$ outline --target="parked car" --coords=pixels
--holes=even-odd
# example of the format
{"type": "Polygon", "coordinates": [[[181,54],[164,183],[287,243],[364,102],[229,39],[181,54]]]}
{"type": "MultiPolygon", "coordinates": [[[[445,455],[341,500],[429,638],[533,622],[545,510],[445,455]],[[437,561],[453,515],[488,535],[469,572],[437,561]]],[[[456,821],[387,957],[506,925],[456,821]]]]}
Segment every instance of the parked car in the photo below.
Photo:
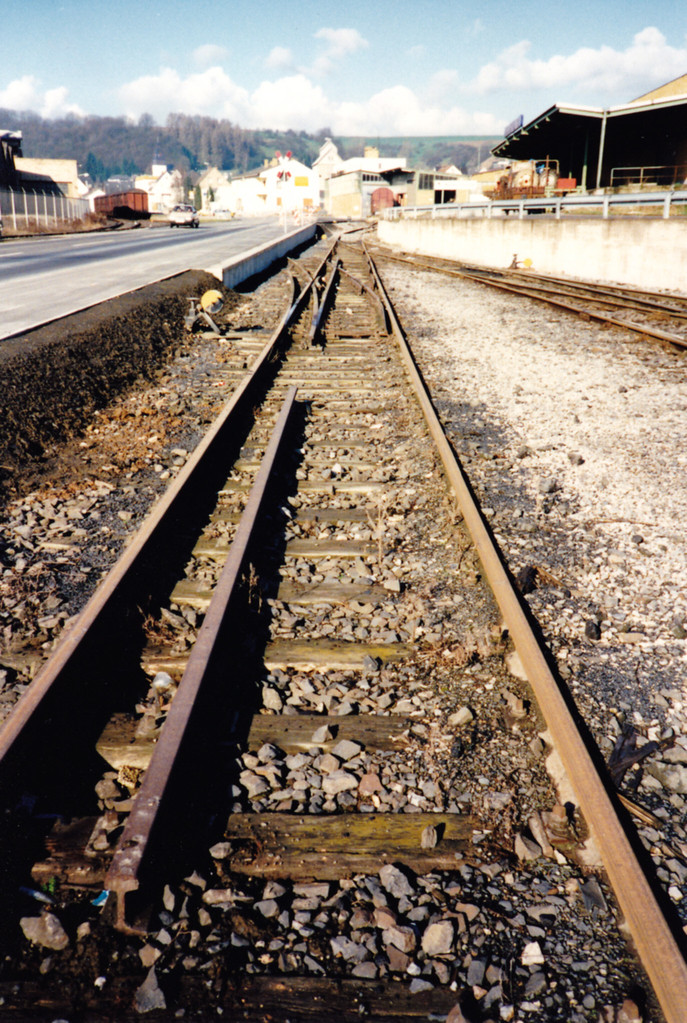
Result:
{"type": "Polygon", "coordinates": [[[199,227],[199,220],[197,212],[193,206],[181,204],[174,206],[169,215],[169,219],[170,227],[179,226],[187,226],[197,228],[199,227]]]}

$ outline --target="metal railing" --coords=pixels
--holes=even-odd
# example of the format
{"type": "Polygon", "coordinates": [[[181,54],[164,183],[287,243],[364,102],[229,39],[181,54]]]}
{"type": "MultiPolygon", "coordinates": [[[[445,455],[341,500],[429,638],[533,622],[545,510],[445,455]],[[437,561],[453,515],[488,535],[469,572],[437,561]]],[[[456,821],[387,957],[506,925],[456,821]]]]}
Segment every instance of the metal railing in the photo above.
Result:
{"type": "Polygon", "coordinates": [[[623,187],[632,187],[675,188],[684,184],[687,178],[687,165],[664,165],[633,167],[615,167],[610,170],[610,184],[612,188],[623,187]]]}
{"type": "Polygon", "coordinates": [[[605,220],[618,211],[637,214],[645,207],[655,208],[664,219],[668,219],[673,211],[682,213],[687,200],[687,189],[637,193],[574,194],[563,197],[546,197],[527,199],[497,200],[484,199],[461,203],[451,203],[429,206],[395,207],[379,212],[383,219],[392,220],[409,218],[470,217],[487,218],[508,216],[514,213],[519,220],[530,214],[549,214],[560,220],[563,214],[573,214],[586,210],[600,214],[605,220]]]}
{"type": "Polygon", "coordinates": [[[9,188],[0,190],[0,212],[6,230],[9,226],[15,231],[56,226],[60,223],[83,219],[90,211],[89,202],[84,199],[72,199],[60,194],[49,194],[21,189],[17,190],[9,188]]]}

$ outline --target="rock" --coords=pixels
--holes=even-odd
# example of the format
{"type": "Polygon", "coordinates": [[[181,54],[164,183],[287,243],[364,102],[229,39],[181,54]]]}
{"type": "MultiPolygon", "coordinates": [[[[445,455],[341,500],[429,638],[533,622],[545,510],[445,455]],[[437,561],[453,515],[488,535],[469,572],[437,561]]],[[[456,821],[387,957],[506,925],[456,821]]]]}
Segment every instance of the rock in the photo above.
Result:
{"type": "Polygon", "coordinates": [[[389,969],[394,972],[406,973],[411,962],[410,957],[392,945],[388,945],[385,949],[389,964],[389,969]]]}
{"type": "Polygon", "coordinates": [[[341,761],[331,753],[326,753],[317,760],[316,761],[316,766],[322,773],[329,774],[338,770],[341,766],[341,761]]]}
{"type": "Polygon", "coordinates": [[[262,689],[262,701],[265,709],[274,711],[277,713],[281,713],[284,705],[282,698],[279,692],[270,686],[264,685],[262,689]]]}
{"type": "Polygon", "coordinates": [[[366,773],[361,778],[358,789],[360,795],[369,795],[375,792],[379,792],[382,788],[382,784],[377,774],[373,773],[366,773]]]}
{"type": "Polygon", "coordinates": [[[139,951],[139,957],[143,966],[150,969],[159,958],[162,953],[160,950],[147,943],[139,951]]]}
{"type": "Polygon", "coordinates": [[[528,998],[535,997],[543,992],[547,986],[547,980],[545,974],[539,971],[531,975],[525,987],[525,993],[528,998]]]}
{"type": "Polygon", "coordinates": [[[645,769],[647,773],[658,780],[663,787],[675,793],[682,794],[687,794],[687,766],[679,764],[671,764],[664,762],[647,763],[645,769]]]}
{"type": "Polygon", "coordinates": [[[617,1023],[643,1023],[643,1017],[636,1003],[631,999],[625,999],[621,1007],[618,1012],[617,1019],[617,1023]]]}
{"type": "Polygon", "coordinates": [[[364,979],[371,980],[376,979],[378,972],[377,966],[371,960],[366,962],[360,963],[352,968],[351,975],[360,979],[364,979]]]}
{"type": "Polygon", "coordinates": [[[450,715],[448,719],[448,724],[452,727],[462,727],[474,720],[474,716],[469,707],[463,706],[457,711],[450,715]]]}
{"type": "Polygon", "coordinates": [[[381,660],[370,655],[365,655],[363,659],[363,666],[367,672],[378,672],[381,667],[381,660]]]}
{"type": "Polygon", "coordinates": [[[144,982],[139,987],[136,991],[134,997],[134,1006],[137,1012],[143,1014],[158,1009],[166,1009],[166,1003],[165,997],[158,984],[157,978],[154,965],[149,971],[144,982]]]}
{"type": "Polygon", "coordinates": [[[365,959],[369,957],[369,952],[365,945],[360,944],[353,941],[345,936],[339,935],[329,940],[334,956],[341,957],[348,962],[360,963],[365,959]]]}
{"type": "Polygon", "coordinates": [[[580,890],[586,911],[593,913],[598,911],[604,914],[608,912],[608,907],[605,898],[598,882],[595,877],[589,877],[584,883],[580,885],[580,890]]]}
{"type": "Polygon", "coordinates": [[[380,869],[379,876],[382,885],[387,892],[395,897],[414,895],[414,890],[405,873],[391,864],[387,864],[380,869]]]}
{"type": "Polygon", "coordinates": [[[230,855],[232,847],[230,842],[217,842],[208,850],[212,858],[218,860],[222,860],[230,855]]]}
{"type": "Polygon", "coordinates": [[[422,950],[427,956],[444,955],[448,954],[452,951],[454,938],[454,926],[452,920],[443,920],[429,925],[426,929],[422,937],[422,950]]]}
{"type": "Polygon", "coordinates": [[[266,764],[273,760],[278,760],[282,755],[282,751],[274,745],[270,743],[266,743],[258,750],[257,755],[260,762],[266,764]]]}
{"type": "Polygon", "coordinates": [[[341,740],[331,751],[332,755],[339,758],[343,761],[347,761],[352,759],[358,755],[363,749],[362,745],[356,742],[349,740],[341,740]]]}
{"type": "Polygon", "coordinates": [[[375,926],[382,929],[387,929],[396,925],[397,921],[397,914],[389,907],[387,906],[375,907],[373,918],[375,926]]]}
{"type": "Polygon", "coordinates": [[[70,944],[69,939],[59,919],[53,913],[46,913],[36,917],[24,917],[20,919],[20,925],[26,938],[32,942],[43,947],[58,951],[65,949],[70,944]]]}
{"type": "Polygon", "coordinates": [[[477,1017],[473,1015],[466,1015],[461,1007],[460,1003],[456,1003],[450,1011],[446,1019],[446,1023],[476,1023],[477,1017]]]}
{"type": "Polygon", "coordinates": [[[329,795],[333,795],[358,788],[358,778],[354,775],[343,770],[336,770],[323,778],[322,787],[324,792],[329,795]]]}
{"type": "Polygon", "coordinates": [[[434,986],[431,982],[423,980],[419,978],[416,978],[412,980],[409,988],[410,994],[416,994],[422,992],[433,990],[434,986]]]}
{"type": "Polygon", "coordinates": [[[506,658],[506,665],[511,675],[525,681],[528,679],[520,657],[517,651],[512,651],[506,658]]]}
{"type": "Polygon", "coordinates": [[[265,885],[263,892],[263,900],[269,900],[278,899],[284,895],[287,890],[285,886],[274,880],[268,880],[265,885]]]}
{"type": "Polygon", "coordinates": [[[544,964],[545,961],[539,944],[537,941],[526,944],[521,955],[521,962],[523,966],[540,965],[544,964]]]}
{"type": "Polygon", "coordinates": [[[438,835],[437,830],[433,825],[428,825],[423,830],[421,834],[421,848],[426,849],[435,848],[438,842],[438,835]]]}
{"type": "Polygon", "coordinates": [[[467,975],[467,982],[470,987],[481,987],[483,982],[487,966],[486,961],[479,959],[473,959],[468,966],[467,975]]]}
{"type": "Polygon", "coordinates": [[[393,926],[383,931],[382,935],[382,939],[385,945],[391,945],[405,953],[411,953],[415,950],[417,942],[415,932],[411,927],[393,926]]]}
{"type": "Polygon", "coordinates": [[[533,838],[541,849],[542,854],[548,858],[552,858],[555,852],[548,839],[544,825],[540,815],[536,813],[529,818],[528,824],[533,838]]]}
{"type": "Polygon", "coordinates": [[[241,784],[246,790],[249,799],[253,799],[269,791],[271,787],[264,777],[257,775],[250,771],[242,771],[240,774],[240,780],[241,784]]]}
{"type": "Polygon", "coordinates": [[[542,849],[535,841],[517,832],[515,839],[514,850],[516,855],[521,862],[524,862],[538,859],[542,854],[542,849]]]}
{"type": "Polygon", "coordinates": [[[278,904],[274,899],[267,899],[256,902],[254,905],[255,910],[260,913],[266,918],[272,918],[278,916],[280,911],[278,904]]]}
{"type": "Polygon", "coordinates": [[[312,744],[316,746],[324,744],[332,739],[332,731],[329,726],[323,725],[314,732],[311,738],[312,744]]]}
{"type": "Polygon", "coordinates": [[[598,622],[591,620],[586,622],[584,631],[585,637],[593,641],[597,641],[601,639],[601,630],[598,622]]]}

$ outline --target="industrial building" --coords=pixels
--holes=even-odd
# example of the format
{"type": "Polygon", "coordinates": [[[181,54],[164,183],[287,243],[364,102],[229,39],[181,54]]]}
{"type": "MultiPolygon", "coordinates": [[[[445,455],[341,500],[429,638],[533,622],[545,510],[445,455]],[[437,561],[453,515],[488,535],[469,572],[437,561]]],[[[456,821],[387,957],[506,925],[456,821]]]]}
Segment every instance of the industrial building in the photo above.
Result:
{"type": "Polygon", "coordinates": [[[605,109],[556,103],[525,125],[520,117],[505,130],[505,139],[491,150],[494,156],[520,161],[527,160],[554,170],[558,176],[569,180],[582,191],[603,188],[668,188],[680,185],[687,179],[687,74],[626,104],[605,109]]]}

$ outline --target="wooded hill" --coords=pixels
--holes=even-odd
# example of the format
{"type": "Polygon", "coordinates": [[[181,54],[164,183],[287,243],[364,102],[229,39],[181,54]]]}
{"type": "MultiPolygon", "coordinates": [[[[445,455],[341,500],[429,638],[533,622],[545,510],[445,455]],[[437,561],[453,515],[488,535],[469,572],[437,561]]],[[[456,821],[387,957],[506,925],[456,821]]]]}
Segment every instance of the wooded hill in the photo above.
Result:
{"type": "Polygon", "coordinates": [[[445,164],[454,164],[467,173],[476,169],[479,158],[484,159],[497,139],[444,137],[408,138],[336,138],[327,127],[316,134],[243,129],[229,121],[200,116],[170,114],[163,127],[145,113],[136,123],[121,117],[88,116],[81,118],[72,115],[59,119],[46,119],[32,112],[19,112],[0,108],[0,128],[23,131],[23,154],[27,157],[76,159],[80,173],[88,173],[95,184],[115,175],[148,173],[153,162],[170,164],[193,177],[207,166],[216,166],[227,171],[244,172],[262,166],[265,159],[272,159],[276,150],[292,152],[294,157],[309,166],[313,163],[325,138],[333,137],[342,158],[362,156],[365,145],[375,145],[383,157],[406,157],[409,166],[432,168],[445,164]]]}

